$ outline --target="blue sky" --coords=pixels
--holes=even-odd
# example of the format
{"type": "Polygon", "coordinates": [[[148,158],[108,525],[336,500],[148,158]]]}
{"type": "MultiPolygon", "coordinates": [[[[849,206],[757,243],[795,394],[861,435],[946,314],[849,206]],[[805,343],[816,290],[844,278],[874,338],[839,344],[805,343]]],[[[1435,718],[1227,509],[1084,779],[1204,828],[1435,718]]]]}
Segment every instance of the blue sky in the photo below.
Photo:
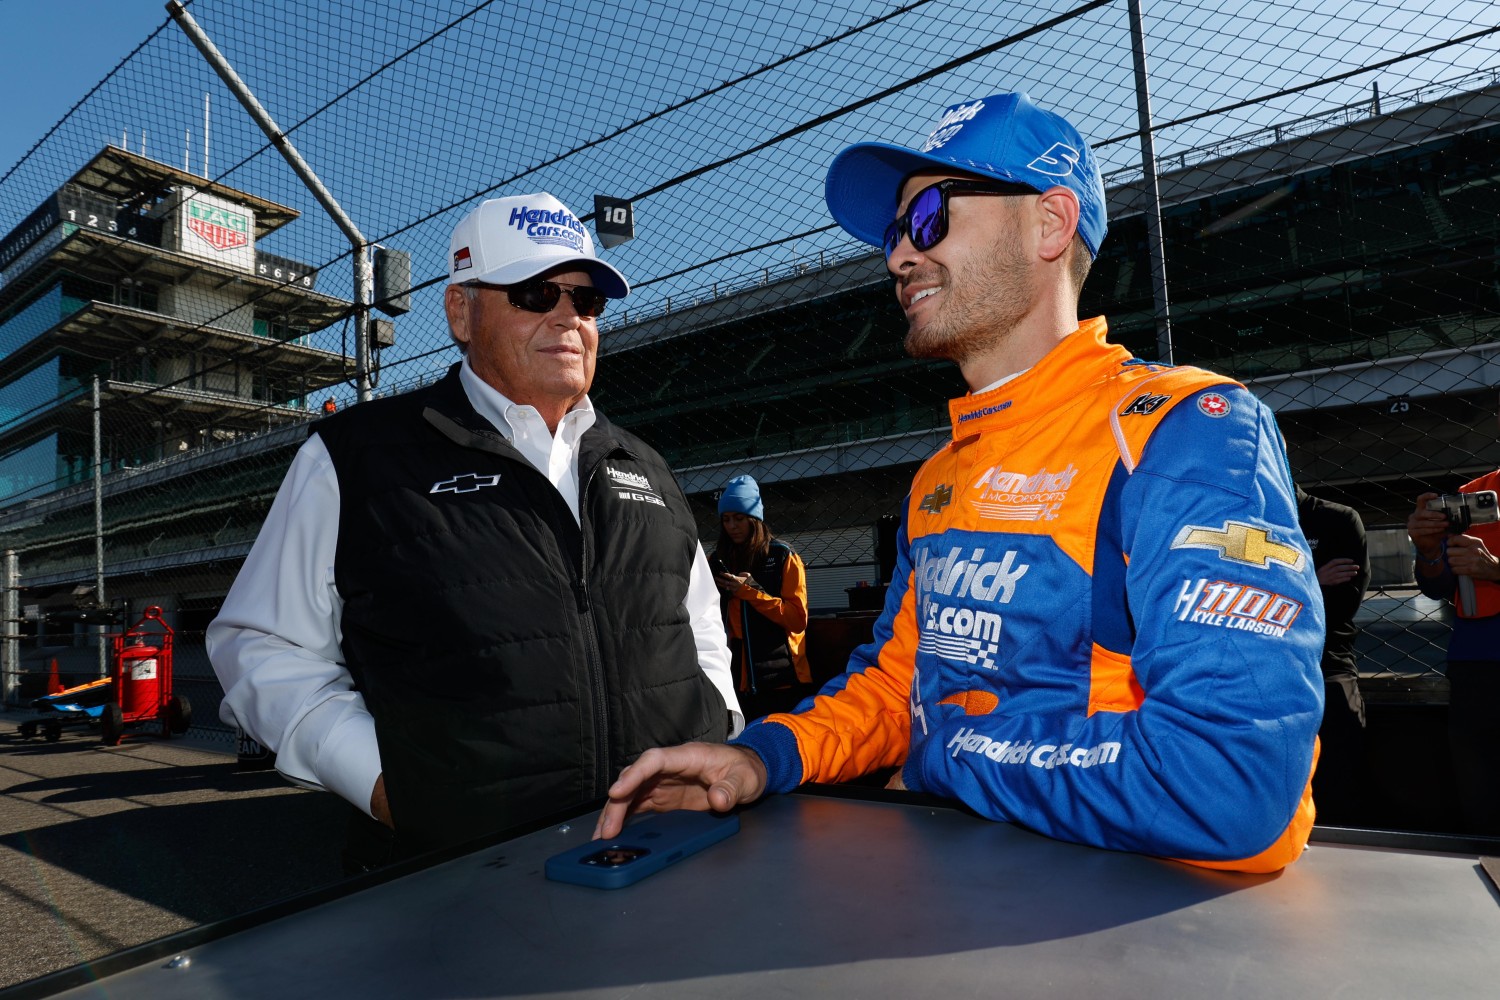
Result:
{"type": "MultiPolygon", "coordinates": [[[[747,6],[728,0],[505,0],[475,10],[478,0],[282,0],[200,0],[190,8],[368,237],[411,253],[416,280],[443,276],[451,226],[481,196],[549,190],[583,214],[597,192],[636,197],[637,239],[609,252],[636,287],[627,308],[650,312],[828,255],[867,251],[831,225],[822,198],[822,173],[836,151],[854,140],[921,141],[938,109],[954,100],[1024,88],[1042,105],[1065,111],[1094,143],[1106,170],[1139,164],[1124,0],[1114,1],[1035,34],[1028,28],[1083,6],[1084,0],[844,0],[778,0],[747,6]],[[598,23],[604,42],[579,53],[557,30],[558,13],[598,23]],[[1009,37],[1014,42],[930,79],[924,71],[1009,37]],[[915,78],[921,81],[869,104],[883,89],[915,78]],[[771,65],[729,89],[718,86],[771,65]]],[[[1154,109],[1159,122],[1158,153],[1170,155],[1367,99],[1375,82],[1387,97],[1500,63],[1500,34],[1372,71],[1371,65],[1500,23],[1490,0],[1307,0],[1149,0],[1147,18],[1154,109]],[[1347,79],[1244,107],[1269,93],[1346,73],[1347,79]]],[[[299,210],[303,218],[268,237],[262,249],[320,268],[320,289],[351,296],[346,242],[174,25],[169,26],[0,187],[0,235],[106,144],[150,130],[149,156],[174,164],[200,164],[203,94],[212,97],[213,178],[299,210]]],[[[8,99],[0,133],[0,177],[123,58],[167,20],[162,0],[0,0],[0,80],[8,99]]],[[[438,292],[432,289],[401,322],[396,354],[433,367],[449,360],[438,292]]],[[[342,328],[316,335],[319,347],[342,349],[342,328]]]]}
{"type": "Polygon", "coordinates": [[[7,95],[0,137],[0,174],[11,166],[95,84],[167,18],[163,0],[0,0],[0,93],[7,95]]]}

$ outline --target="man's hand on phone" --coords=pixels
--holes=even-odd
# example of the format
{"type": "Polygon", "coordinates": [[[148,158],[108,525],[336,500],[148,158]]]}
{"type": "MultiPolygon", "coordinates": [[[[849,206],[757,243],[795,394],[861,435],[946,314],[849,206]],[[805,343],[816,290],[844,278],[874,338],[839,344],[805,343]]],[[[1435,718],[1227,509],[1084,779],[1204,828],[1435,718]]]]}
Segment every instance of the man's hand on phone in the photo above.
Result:
{"type": "Polygon", "coordinates": [[[722,744],[690,743],[674,747],[649,749],[621,773],[608,792],[609,801],[595,824],[594,839],[616,837],[629,816],[637,812],[663,812],[678,809],[725,812],[758,799],[765,789],[768,774],[759,756],[748,749],[722,744]]]}

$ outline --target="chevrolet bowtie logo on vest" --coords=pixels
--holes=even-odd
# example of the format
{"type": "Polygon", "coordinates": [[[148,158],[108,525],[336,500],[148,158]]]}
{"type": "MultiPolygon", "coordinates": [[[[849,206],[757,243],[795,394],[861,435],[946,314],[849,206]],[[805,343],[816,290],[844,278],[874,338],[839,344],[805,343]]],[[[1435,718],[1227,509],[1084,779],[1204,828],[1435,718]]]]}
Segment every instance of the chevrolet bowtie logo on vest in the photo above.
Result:
{"type": "Polygon", "coordinates": [[[1199,548],[1219,551],[1221,559],[1264,568],[1275,562],[1299,571],[1305,563],[1305,553],[1297,547],[1273,541],[1266,530],[1236,521],[1226,521],[1221,529],[1187,525],[1181,530],[1172,544],[1172,549],[1199,548]]]}
{"type": "Polygon", "coordinates": [[[941,512],[942,508],[950,504],[953,498],[953,487],[948,484],[939,484],[933,492],[926,495],[919,504],[919,510],[935,514],[941,512]]]}
{"type": "Polygon", "coordinates": [[[496,486],[501,477],[497,475],[481,476],[471,473],[457,475],[450,479],[433,484],[429,492],[435,494],[447,492],[458,493],[464,493],[476,491],[482,488],[496,486]]]}

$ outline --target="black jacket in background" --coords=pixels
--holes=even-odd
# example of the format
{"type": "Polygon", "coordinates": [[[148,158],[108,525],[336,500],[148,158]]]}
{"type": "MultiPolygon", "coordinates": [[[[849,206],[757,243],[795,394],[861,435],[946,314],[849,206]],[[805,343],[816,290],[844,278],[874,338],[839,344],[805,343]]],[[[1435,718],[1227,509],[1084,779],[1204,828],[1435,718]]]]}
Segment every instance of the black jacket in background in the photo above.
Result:
{"type": "Polygon", "coordinates": [[[1359,572],[1345,584],[1321,587],[1328,627],[1321,667],[1326,682],[1339,684],[1348,699],[1350,708],[1364,721],[1363,700],[1357,686],[1357,671],[1354,645],[1356,630],[1353,621],[1371,576],[1365,529],[1359,514],[1352,508],[1309,495],[1298,487],[1298,518],[1313,553],[1315,569],[1337,558],[1350,558],[1359,566],[1359,572]]]}

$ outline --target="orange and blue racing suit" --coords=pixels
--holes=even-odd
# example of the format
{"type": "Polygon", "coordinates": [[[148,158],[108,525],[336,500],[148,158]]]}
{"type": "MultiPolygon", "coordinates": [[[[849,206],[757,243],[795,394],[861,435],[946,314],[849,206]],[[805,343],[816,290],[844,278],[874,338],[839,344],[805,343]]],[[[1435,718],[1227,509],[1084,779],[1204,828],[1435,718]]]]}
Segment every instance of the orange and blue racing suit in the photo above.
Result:
{"type": "Polygon", "coordinates": [[[906,788],[953,798],[994,820],[1012,821],[1054,838],[1239,871],[1274,871],[1297,859],[1314,821],[1310,785],[1322,708],[1323,611],[1280,436],[1270,411],[1240,385],[1206,371],[1146,364],[1107,342],[1103,317],[1086,321],[1026,373],[993,390],[952,401],[953,440],[920,468],[904,507],[896,570],[871,644],[856,649],[846,672],[790,713],[770,715],[737,738],[766,762],[770,791],[787,791],[804,782],[837,782],[898,764],[906,788]]]}

